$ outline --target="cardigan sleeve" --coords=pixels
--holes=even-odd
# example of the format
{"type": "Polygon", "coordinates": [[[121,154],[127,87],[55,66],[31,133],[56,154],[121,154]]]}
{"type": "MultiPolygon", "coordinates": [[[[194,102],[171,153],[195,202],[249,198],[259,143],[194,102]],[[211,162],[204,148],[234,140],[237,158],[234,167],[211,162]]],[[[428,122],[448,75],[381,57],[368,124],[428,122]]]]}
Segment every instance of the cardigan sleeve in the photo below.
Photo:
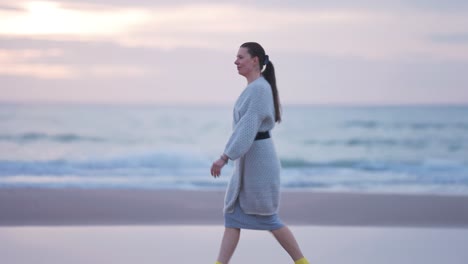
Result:
{"type": "Polygon", "coordinates": [[[252,89],[249,94],[246,100],[246,110],[235,125],[232,133],[226,145],[224,153],[232,160],[236,160],[245,154],[250,148],[263,121],[268,114],[268,100],[272,100],[265,91],[264,87],[258,86],[252,86],[247,89],[252,89]]]}

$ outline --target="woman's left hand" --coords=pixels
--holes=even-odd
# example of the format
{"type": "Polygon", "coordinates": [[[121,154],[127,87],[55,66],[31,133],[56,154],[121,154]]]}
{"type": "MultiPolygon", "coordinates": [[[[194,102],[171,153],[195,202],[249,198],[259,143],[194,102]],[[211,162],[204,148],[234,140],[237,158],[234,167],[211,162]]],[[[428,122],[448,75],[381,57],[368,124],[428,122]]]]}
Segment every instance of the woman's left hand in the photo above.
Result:
{"type": "Polygon", "coordinates": [[[211,171],[211,175],[216,178],[220,176],[222,167],[227,163],[221,158],[217,160],[212,164],[211,171]]]}

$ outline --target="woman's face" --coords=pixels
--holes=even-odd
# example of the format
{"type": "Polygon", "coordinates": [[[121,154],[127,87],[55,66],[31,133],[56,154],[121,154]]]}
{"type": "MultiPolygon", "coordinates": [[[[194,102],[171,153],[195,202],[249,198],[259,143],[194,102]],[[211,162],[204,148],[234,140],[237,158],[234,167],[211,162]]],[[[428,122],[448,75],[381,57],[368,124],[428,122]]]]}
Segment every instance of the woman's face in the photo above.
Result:
{"type": "Polygon", "coordinates": [[[238,52],[237,54],[237,58],[234,63],[236,64],[238,72],[240,75],[247,76],[250,72],[254,71],[257,66],[258,62],[258,61],[257,57],[252,58],[250,54],[248,52],[247,48],[241,47],[238,52]]]}

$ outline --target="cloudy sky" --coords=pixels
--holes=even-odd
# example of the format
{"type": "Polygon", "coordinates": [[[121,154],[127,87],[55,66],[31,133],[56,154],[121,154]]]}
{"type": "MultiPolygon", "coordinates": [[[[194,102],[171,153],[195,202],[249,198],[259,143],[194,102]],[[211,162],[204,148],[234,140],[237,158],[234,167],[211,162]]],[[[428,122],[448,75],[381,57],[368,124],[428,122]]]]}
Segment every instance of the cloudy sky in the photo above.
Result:
{"type": "Polygon", "coordinates": [[[245,79],[238,75],[233,63],[240,44],[247,41],[257,41],[263,45],[276,67],[280,95],[284,104],[468,104],[468,1],[464,0],[379,0],[338,1],[334,0],[251,1],[127,0],[56,0],[52,1],[0,0],[0,102],[54,102],[187,104],[231,104],[246,85],[245,79]]]}

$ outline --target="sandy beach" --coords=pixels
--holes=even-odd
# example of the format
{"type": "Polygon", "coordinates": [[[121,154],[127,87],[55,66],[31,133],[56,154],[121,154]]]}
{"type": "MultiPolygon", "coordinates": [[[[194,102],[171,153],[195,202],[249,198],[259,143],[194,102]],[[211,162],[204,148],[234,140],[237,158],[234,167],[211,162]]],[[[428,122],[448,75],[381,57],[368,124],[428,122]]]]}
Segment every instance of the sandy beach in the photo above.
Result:
{"type": "MultiPolygon", "coordinates": [[[[85,226],[35,227],[0,227],[0,252],[3,264],[19,264],[34,263],[38,264],[63,263],[69,264],[102,263],[124,264],[193,263],[214,263],[218,250],[223,230],[222,226],[177,226],[156,225],[152,226],[85,226]]],[[[468,229],[440,228],[407,228],[303,226],[290,226],[311,263],[332,264],[354,263],[359,264],[413,264],[417,263],[426,264],[465,264],[468,257],[466,246],[468,242],[468,229]]],[[[236,252],[230,264],[266,263],[279,264],[293,263],[269,233],[258,231],[244,230],[236,252]]]]}
{"type": "MultiPolygon", "coordinates": [[[[0,189],[0,253],[3,263],[21,264],[26,263],[164,263],[172,262],[193,263],[214,263],[223,231],[223,220],[222,216],[223,192],[92,189],[0,189]]],[[[312,263],[453,263],[466,263],[468,238],[468,196],[458,196],[294,192],[283,192],[280,215],[296,235],[301,246],[312,263]]],[[[231,263],[291,263],[290,259],[268,232],[243,230],[240,243],[231,263]]]]}
{"type": "MultiPolygon", "coordinates": [[[[189,191],[120,189],[0,189],[0,225],[5,226],[44,225],[223,225],[222,211],[224,192],[206,191],[189,191]]],[[[419,227],[455,227],[468,228],[468,196],[417,195],[308,192],[282,192],[280,215],[285,222],[292,225],[349,226],[396,226],[419,227]]]]}

